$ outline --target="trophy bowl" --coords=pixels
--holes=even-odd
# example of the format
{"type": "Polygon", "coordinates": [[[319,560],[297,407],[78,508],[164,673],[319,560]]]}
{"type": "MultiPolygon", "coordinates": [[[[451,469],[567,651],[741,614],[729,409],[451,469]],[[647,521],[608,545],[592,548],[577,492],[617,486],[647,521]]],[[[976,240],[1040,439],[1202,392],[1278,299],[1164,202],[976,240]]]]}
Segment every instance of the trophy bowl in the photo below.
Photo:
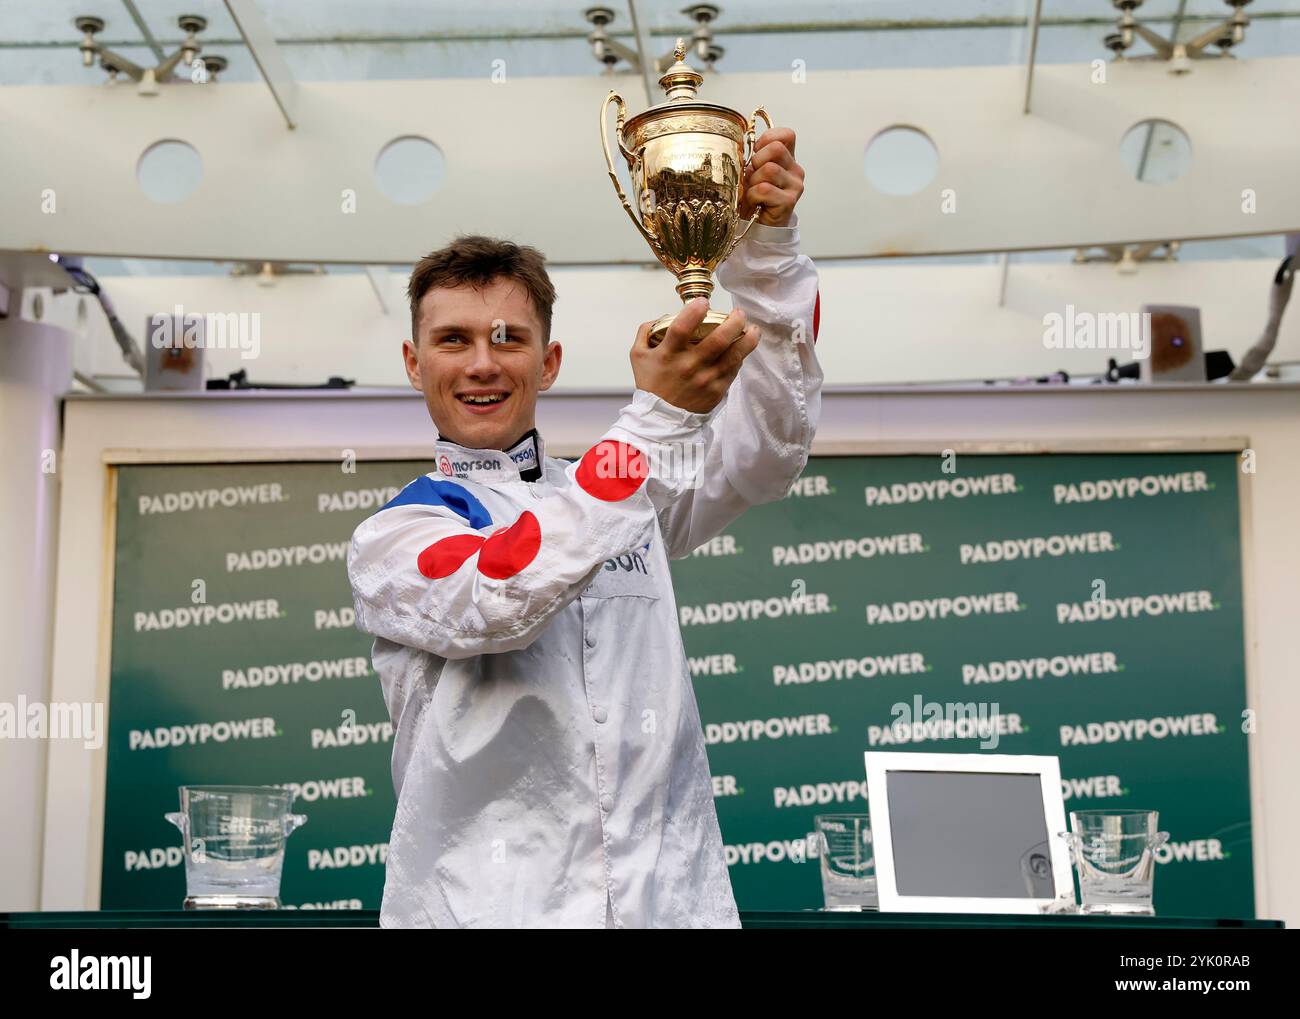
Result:
{"type": "MultiPolygon", "coordinates": [[[[760,207],[739,230],[738,209],[745,195],[745,169],[753,152],[757,118],[771,127],[770,118],[760,106],[748,120],[735,110],[695,99],[702,75],[684,63],[684,42],[678,39],[675,64],[659,79],[667,100],[629,119],[624,99],[611,90],[600,110],[600,127],[609,176],[622,205],[658,260],[677,276],[676,289],[683,302],[712,295],[714,270],[732,251],[759,216],[760,207]],[[629,201],[618,178],[608,141],[605,117],[610,104],[618,108],[615,135],[619,151],[626,162],[636,202],[635,209],[629,201]]],[[[690,339],[696,343],[719,325],[727,316],[711,309],[690,339]]],[[[652,346],[661,341],[675,314],[666,314],[652,325],[649,342],[652,346]]]]}

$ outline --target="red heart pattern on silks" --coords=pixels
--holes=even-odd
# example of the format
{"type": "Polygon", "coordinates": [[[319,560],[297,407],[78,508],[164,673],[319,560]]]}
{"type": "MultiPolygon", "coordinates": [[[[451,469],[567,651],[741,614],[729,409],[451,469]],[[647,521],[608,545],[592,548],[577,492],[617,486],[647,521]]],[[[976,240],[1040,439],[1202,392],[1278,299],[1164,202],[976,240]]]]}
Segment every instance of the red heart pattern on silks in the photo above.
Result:
{"type": "Polygon", "coordinates": [[[418,557],[417,564],[420,573],[430,579],[441,579],[454,573],[478,552],[477,568],[481,574],[492,579],[503,580],[517,574],[533,561],[540,549],[541,535],[540,524],[531,512],[524,512],[511,526],[497,530],[487,538],[474,534],[455,535],[440,539],[423,550],[418,557]]]}

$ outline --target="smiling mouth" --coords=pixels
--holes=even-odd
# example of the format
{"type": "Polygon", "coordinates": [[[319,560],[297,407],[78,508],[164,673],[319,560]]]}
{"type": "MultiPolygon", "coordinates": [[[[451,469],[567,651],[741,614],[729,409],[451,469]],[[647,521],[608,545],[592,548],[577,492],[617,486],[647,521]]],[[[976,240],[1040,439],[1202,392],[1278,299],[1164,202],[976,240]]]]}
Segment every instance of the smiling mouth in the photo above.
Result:
{"type": "Polygon", "coordinates": [[[458,394],[457,399],[461,402],[470,406],[491,406],[505,401],[509,394],[502,392],[484,394],[458,394]]]}

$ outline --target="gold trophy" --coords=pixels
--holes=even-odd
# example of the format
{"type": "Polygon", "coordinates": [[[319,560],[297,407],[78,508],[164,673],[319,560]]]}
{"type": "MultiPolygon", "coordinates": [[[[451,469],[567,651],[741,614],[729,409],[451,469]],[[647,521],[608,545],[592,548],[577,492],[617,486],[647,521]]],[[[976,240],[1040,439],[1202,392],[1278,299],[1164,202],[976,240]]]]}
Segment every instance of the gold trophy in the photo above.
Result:
{"type": "MultiPolygon", "coordinates": [[[[744,169],[753,153],[757,120],[760,116],[770,129],[772,122],[761,106],[748,121],[736,110],[695,99],[704,77],[684,62],[685,44],[680,38],[675,49],[676,61],[659,80],[667,99],[628,120],[625,100],[612,90],[601,107],[600,128],[609,177],[623,206],[659,261],[677,276],[676,290],[684,302],[711,295],[714,285],[712,272],[726,259],[756,221],[759,208],[738,233],[738,208],[745,190],[744,169]],[[618,178],[608,143],[605,116],[611,102],[617,105],[616,133],[619,150],[626,161],[640,214],[631,206],[618,178]]],[[[711,308],[690,341],[699,341],[726,318],[711,308]]],[[[653,323],[649,343],[659,344],[675,315],[669,313],[653,323]]]]}

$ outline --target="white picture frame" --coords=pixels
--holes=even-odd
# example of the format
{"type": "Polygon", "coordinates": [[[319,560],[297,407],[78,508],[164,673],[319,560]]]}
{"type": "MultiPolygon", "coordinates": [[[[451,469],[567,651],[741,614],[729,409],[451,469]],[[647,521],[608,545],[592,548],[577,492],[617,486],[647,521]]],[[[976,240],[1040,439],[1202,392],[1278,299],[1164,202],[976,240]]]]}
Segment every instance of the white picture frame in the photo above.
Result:
{"type": "Polygon", "coordinates": [[[880,911],[885,912],[1032,914],[1045,912],[1062,901],[1075,902],[1069,847],[1059,833],[1067,831],[1058,756],[895,752],[866,751],[864,755],[867,778],[869,808],[880,911]],[[915,772],[1037,775],[1039,782],[1053,888],[1053,897],[991,897],[900,894],[897,885],[888,785],[890,772],[915,772]]]}

